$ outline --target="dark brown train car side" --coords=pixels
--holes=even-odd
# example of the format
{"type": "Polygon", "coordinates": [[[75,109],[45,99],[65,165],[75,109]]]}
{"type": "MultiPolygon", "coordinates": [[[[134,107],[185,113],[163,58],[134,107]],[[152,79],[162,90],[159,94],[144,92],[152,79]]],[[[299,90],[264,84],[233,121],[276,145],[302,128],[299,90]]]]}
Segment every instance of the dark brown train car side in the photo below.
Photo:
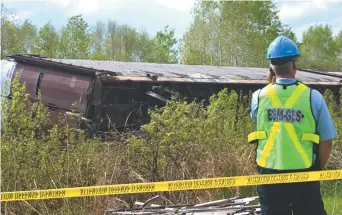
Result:
{"type": "Polygon", "coordinates": [[[76,124],[75,120],[70,121],[71,118],[65,115],[73,110],[85,116],[87,110],[87,106],[89,97],[89,88],[91,85],[92,77],[79,74],[67,73],[56,69],[41,67],[29,64],[17,63],[16,67],[14,71],[14,75],[19,74],[20,78],[19,79],[21,83],[26,83],[27,94],[29,93],[31,99],[36,101],[38,98],[38,92],[41,91],[42,101],[49,109],[51,116],[51,124],[59,124],[58,119],[58,115],[62,116],[62,120],[69,120],[69,123],[74,125],[76,124]],[[73,106],[76,102],[77,105],[73,106]]]}

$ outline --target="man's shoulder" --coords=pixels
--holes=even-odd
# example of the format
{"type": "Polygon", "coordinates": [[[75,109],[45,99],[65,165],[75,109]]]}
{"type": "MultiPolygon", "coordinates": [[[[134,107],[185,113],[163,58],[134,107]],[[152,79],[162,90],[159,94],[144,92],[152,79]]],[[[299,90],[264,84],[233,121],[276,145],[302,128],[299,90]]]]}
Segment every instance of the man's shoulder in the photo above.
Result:
{"type": "Polygon", "coordinates": [[[262,89],[259,89],[255,90],[252,94],[254,97],[256,95],[257,96],[262,89]]]}
{"type": "Polygon", "coordinates": [[[318,90],[314,89],[312,89],[311,92],[311,97],[312,101],[316,103],[317,104],[323,103],[325,102],[324,97],[318,90]]]}
{"type": "Polygon", "coordinates": [[[310,96],[311,104],[318,108],[320,106],[325,103],[325,101],[324,97],[321,92],[317,91],[319,90],[314,89],[307,85],[302,82],[301,83],[303,84],[308,88],[310,89],[310,96]]]}
{"type": "Polygon", "coordinates": [[[258,98],[259,94],[262,89],[257,89],[259,90],[255,90],[252,94],[252,99],[254,100],[258,98]]]}
{"type": "Polygon", "coordinates": [[[323,94],[317,90],[315,89],[311,89],[311,93],[317,96],[322,97],[323,97],[323,94]]]}

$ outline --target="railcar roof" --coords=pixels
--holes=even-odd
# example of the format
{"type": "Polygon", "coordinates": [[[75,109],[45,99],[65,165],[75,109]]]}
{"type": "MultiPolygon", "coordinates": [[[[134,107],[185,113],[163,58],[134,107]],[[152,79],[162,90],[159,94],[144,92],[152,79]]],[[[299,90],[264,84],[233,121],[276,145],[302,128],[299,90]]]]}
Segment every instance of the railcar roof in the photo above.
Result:
{"type": "MultiPolygon", "coordinates": [[[[266,78],[268,68],[235,67],[229,66],[217,66],[195,65],[169,64],[146,63],[134,62],[105,61],[101,60],[58,59],[41,57],[34,55],[18,54],[9,57],[17,61],[21,62],[37,64],[42,66],[47,65],[51,67],[68,68],[85,74],[92,75],[104,73],[113,76],[121,77],[121,81],[127,79],[132,80],[143,80],[154,76],[156,81],[201,82],[228,83],[261,84],[267,83],[266,78]]],[[[297,79],[307,84],[324,85],[342,85],[342,73],[334,72],[328,73],[320,71],[313,71],[311,70],[297,69],[297,79]]]]}

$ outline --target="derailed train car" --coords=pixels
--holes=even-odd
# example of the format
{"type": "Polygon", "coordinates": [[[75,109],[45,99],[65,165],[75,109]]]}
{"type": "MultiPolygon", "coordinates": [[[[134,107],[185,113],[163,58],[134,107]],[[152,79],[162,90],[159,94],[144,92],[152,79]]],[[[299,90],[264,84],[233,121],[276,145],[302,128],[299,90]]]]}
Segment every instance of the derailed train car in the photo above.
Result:
{"type": "MultiPolygon", "coordinates": [[[[18,54],[9,57],[2,64],[2,86],[4,80],[12,80],[15,74],[20,74],[20,82],[26,82],[28,92],[33,100],[37,99],[38,91],[41,90],[43,102],[49,107],[52,118],[52,123],[57,123],[58,113],[69,119],[73,105],[76,101],[75,114],[79,116],[77,121],[68,122],[82,129],[86,129],[90,131],[106,131],[109,123],[119,129],[126,127],[138,126],[148,121],[148,108],[156,106],[163,106],[173,95],[180,95],[192,100],[196,99],[208,101],[209,97],[225,88],[246,92],[260,88],[267,84],[266,78],[267,68],[251,68],[183,65],[105,61],[54,59],[33,55],[18,54]]],[[[297,75],[298,79],[318,90],[330,89],[337,94],[342,84],[342,75],[315,71],[303,70],[299,69],[297,75]]],[[[9,96],[9,92],[3,92],[2,96],[9,96]]]]}

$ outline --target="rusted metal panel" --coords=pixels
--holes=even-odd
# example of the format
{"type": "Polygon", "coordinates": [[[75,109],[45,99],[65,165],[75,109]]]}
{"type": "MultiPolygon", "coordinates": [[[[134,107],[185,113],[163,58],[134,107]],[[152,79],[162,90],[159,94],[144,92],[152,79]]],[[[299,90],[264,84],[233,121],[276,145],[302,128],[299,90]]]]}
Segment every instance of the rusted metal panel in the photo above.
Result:
{"type": "Polygon", "coordinates": [[[37,99],[38,92],[40,89],[42,96],[42,101],[46,104],[51,108],[69,110],[72,108],[73,103],[77,102],[76,110],[82,113],[86,113],[87,103],[88,90],[92,77],[88,76],[81,75],[63,72],[56,70],[31,65],[27,64],[19,63],[15,70],[15,74],[20,74],[20,81],[26,83],[27,92],[31,95],[31,99],[37,99]]]}
{"type": "MultiPolygon", "coordinates": [[[[71,73],[56,70],[52,68],[42,67],[25,63],[19,63],[14,64],[13,71],[8,78],[6,79],[12,80],[14,75],[20,75],[19,79],[21,83],[26,83],[26,92],[30,94],[30,100],[37,100],[39,89],[41,92],[43,103],[48,107],[50,114],[51,126],[54,124],[64,125],[67,123],[73,127],[78,127],[79,120],[74,117],[73,119],[67,113],[72,109],[74,101],[79,104],[75,107],[75,111],[85,114],[88,106],[88,96],[90,84],[93,79],[93,76],[86,76],[81,74],[71,73]],[[62,116],[62,122],[59,122],[58,115],[62,116]]],[[[6,72],[6,74],[2,74],[2,76],[9,76],[6,72]]]]}
{"type": "Polygon", "coordinates": [[[30,94],[31,99],[37,99],[37,95],[38,95],[37,89],[40,72],[41,69],[27,64],[18,63],[17,67],[16,67],[14,75],[19,75],[20,77],[19,79],[21,83],[25,83],[26,85],[26,92],[30,94]]]}
{"type": "Polygon", "coordinates": [[[91,77],[62,72],[54,70],[47,70],[43,70],[43,74],[40,85],[40,89],[42,92],[42,98],[45,103],[56,106],[58,108],[63,109],[70,110],[75,102],[77,102],[76,110],[82,113],[86,113],[88,89],[91,79],[91,77]]]}

